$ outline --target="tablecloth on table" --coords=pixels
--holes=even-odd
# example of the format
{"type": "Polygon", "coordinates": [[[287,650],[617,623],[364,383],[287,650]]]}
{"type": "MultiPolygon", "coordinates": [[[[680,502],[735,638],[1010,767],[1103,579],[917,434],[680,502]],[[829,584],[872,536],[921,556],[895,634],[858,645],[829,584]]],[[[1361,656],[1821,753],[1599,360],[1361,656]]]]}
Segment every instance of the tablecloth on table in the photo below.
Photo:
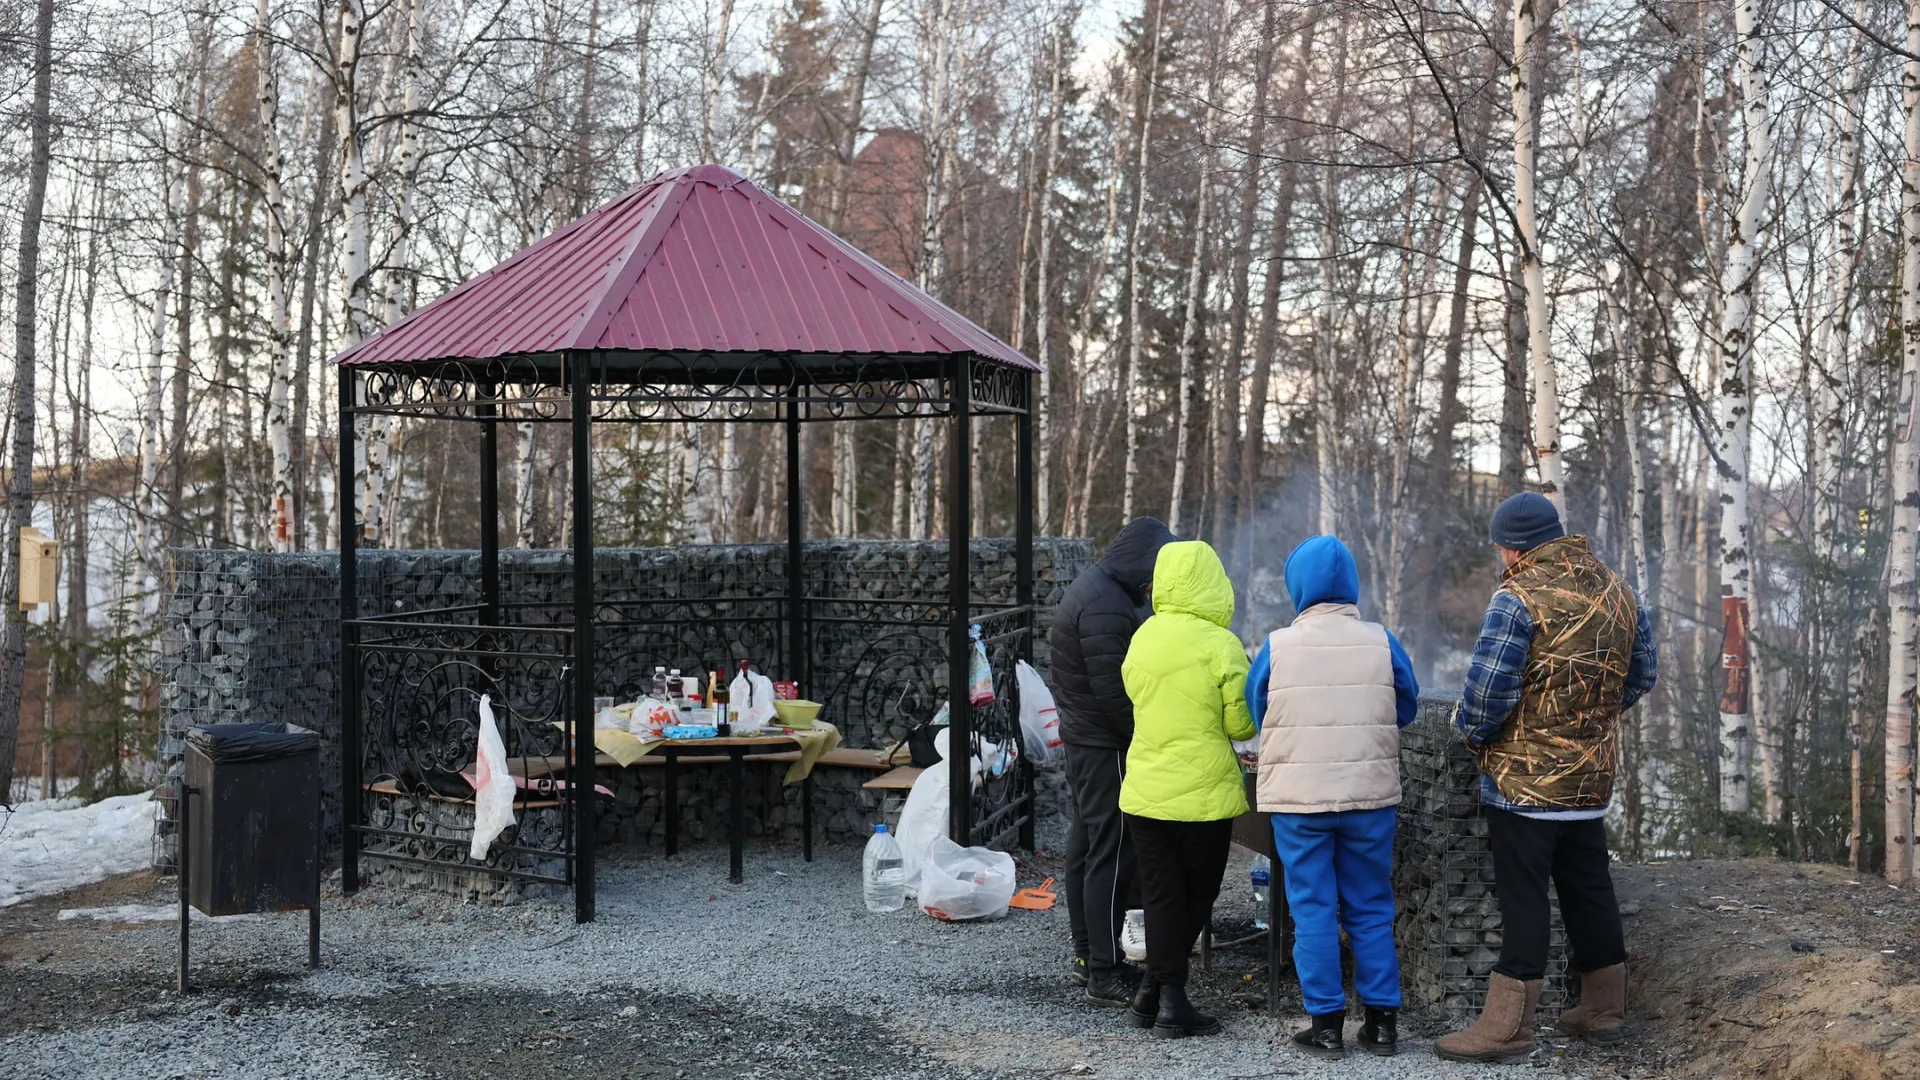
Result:
{"type": "MultiPolygon", "coordinates": [[[[811,728],[788,731],[782,728],[779,733],[791,735],[796,741],[799,756],[786,773],[784,784],[790,785],[798,783],[807,777],[822,757],[840,744],[840,734],[834,725],[816,720],[811,728]]],[[[626,731],[612,728],[595,728],[594,739],[596,750],[605,753],[623,767],[627,767],[656,748],[668,744],[666,739],[643,740],[626,731]]],[[[700,740],[686,740],[677,745],[690,747],[699,745],[700,740]]]]}

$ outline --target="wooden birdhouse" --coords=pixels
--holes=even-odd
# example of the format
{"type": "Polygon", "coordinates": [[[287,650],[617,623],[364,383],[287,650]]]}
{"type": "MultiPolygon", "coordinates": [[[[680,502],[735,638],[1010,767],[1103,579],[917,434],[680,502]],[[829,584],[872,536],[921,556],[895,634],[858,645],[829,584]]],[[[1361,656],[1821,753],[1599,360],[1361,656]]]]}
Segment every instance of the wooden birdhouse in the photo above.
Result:
{"type": "Polygon", "coordinates": [[[22,527],[20,535],[20,574],[19,603],[22,610],[30,610],[42,604],[51,604],[55,598],[58,542],[32,527],[22,527]]]}

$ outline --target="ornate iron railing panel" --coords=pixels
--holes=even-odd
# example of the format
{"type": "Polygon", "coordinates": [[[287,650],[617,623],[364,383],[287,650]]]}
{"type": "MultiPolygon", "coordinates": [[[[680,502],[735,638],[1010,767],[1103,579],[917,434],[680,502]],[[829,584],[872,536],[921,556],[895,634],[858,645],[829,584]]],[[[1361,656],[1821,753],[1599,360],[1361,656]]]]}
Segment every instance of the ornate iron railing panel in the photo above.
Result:
{"type": "Polygon", "coordinates": [[[472,802],[461,797],[458,773],[474,764],[479,730],[478,700],[487,695],[511,764],[517,761],[523,774],[545,776],[547,759],[565,754],[571,732],[572,634],[565,629],[428,622],[369,618],[352,623],[360,638],[350,649],[360,674],[360,811],[348,823],[361,836],[361,858],[419,867],[459,868],[511,879],[564,884],[571,881],[574,844],[571,815],[555,804],[565,796],[524,790],[517,795],[516,823],[479,864],[468,856],[473,820],[472,802]]]}

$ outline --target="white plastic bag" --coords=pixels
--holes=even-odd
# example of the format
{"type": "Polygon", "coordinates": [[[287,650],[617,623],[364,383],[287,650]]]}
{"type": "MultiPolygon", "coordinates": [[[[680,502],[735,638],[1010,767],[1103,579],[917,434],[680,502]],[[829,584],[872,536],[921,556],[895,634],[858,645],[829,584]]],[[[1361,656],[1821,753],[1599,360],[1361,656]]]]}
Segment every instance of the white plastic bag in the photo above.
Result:
{"type": "Polygon", "coordinates": [[[733,724],[736,733],[746,734],[759,731],[774,718],[772,681],[767,676],[748,670],[736,675],[729,685],[730,708],[734,717],[733,724]]]}
{"type": "Polygon", "coordinates": [[[472,860],[484,860],[493,841],[515,822],[513,811],[515,784],[509,772],[503,740],[498,730],[488,695],[482,694],[479,703],[479,721],[474,778],[475,794],[475,816],[470,853],[472,860]]]}
{"type": "Polygon", "coordinates": [[[1064,763],[1064,749],[1059,727],[1058,711],[1052,694],[1034,668],[1023,660],[1016,663],[1016,673],[1020,704],[1020,722],[1027,755],[1035,767],[1050,767],[1064,763]]]}
{"type": "Polygon", "coordinates": [[[898,824],[897,833],[903,856],[903,872],[906,889],[910,893],[915,891],[928,848],[933,841],[944,838],[949,825],[950,805],[949,771],[945,760],[949,746],[949,730],[943,728],[934,735],[933,745],[942,760],[923,771],[915,781],[905,802],[898,824]]]}
{"type": "Polygon", "coordinates": [[[981,847],[962,847],[941,836],[929,846],[921,873],[918,903],[930,916],[947,921],[960,921],[998,918],[1006,914],[1015,891],[1015,865],[1011,855],[981,847]]]}

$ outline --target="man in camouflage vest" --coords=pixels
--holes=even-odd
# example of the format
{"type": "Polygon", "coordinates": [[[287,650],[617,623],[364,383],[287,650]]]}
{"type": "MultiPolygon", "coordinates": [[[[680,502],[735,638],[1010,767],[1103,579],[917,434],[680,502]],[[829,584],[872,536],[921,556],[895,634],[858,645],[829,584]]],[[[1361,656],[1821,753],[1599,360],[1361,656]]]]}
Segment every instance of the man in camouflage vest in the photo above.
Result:
{"type": "Polygon", "coordinates": [[[1623,579],[1591,553],[1585,537],[1566,535],[1556,507],[1540,494],[1510,496],[1494,513],[1489,532],[1505,569],[1483,622],[1454,722],[1477,756],[1503,927],[1501,955],[1490,977],[1485,1007],[1473,1026],[1438,1040],[1437,1053],[1450,1060],[1512,1063],[1527,1060],[1533,1046],[1532,1027],[1548,957],[1550,916],[1547,888],[1552,879],[1571,948],[1571,969],[1580,975],[1580,1004],[1560,1017],[1558,1031],[1604,1045],[1624,1038],[1625,937],[1609,870],[1604,823],[1615,781],[1620,716],[1656,683],[1657,661],[1647,614],[1623,579]]]}

